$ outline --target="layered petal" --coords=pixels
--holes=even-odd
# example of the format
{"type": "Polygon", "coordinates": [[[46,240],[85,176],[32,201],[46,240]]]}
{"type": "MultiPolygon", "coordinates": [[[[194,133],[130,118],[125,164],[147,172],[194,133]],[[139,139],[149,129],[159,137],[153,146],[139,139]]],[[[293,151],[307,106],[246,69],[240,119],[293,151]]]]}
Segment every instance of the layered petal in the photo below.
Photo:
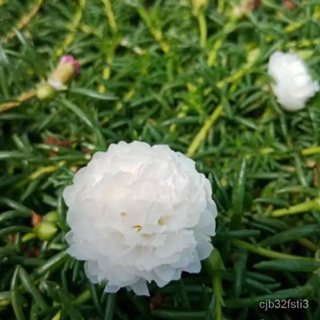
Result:
{"type": "Polygon", "coordinates": [[[85,261],[85,273],[93,283],[107,281],[105,292],[115,292],[124,287],[131,289],[138,295],[149,295],[147,282],[155,281],[161,287],[173,280],[179,279],[183,271],[194,273],[199,272],[201,267],[200,261],[208,256],[213,248],[210,237],[215,234],[215,218],[217,214],[216,206],[211,197],[212,193],[210,182],[196,170],[194,161],[164,145],[151,146],[146,143],[135,141],[129,144],[123,141],[109,146],[108,152],[97,152],[85,168],[81,169],[75,174],[72,185],[64,189],[63,196],[68,207],[67,220],[71,230],[66,236],[69,254],[78,259],[85,261]]]}

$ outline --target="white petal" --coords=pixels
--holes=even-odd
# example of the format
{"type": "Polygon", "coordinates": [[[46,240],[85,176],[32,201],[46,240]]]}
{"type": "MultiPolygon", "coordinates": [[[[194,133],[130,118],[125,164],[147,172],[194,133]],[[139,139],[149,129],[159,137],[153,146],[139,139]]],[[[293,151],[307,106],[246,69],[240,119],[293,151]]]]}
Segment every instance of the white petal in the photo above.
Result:
{"type": "Polygon", "coordinates": [[[149,291],[145,280],[140,280],[140,281],[129,286],[131,287],[134,292],[138,295],[142,295],[149,296],[149,291]]]}
{"type": "Polygon", "coordinates": [[[154,269],[154,271],[157,275],[157,276],[163,280],[163,281],[168,283],[173,277],[175,273],[175,269],[168,265],[163,265],[154,269]]]}
{"type": "Polygon", "coordinates": [[[112,286],[106,285],[105,289],[103,290],[107,293],[117,293],[115,292],[119,291],[120,287],[118,286],[112,286]]]}
{"type": "Polygon", "coordinates": [[[191,263],[186,267],[182,270],[190,273],[196,273],[200,272],[201,268],[201,264],[199,259],[196,259],[191,263]]]}
{"type": "Polygon", "coordinates": [[[203,241],[203,242],[198,243],[197,248],[197,252],[200,260],[206,259],[210,254],[213,249],[213,248],[212,244],[207,241],[203,241]]]}

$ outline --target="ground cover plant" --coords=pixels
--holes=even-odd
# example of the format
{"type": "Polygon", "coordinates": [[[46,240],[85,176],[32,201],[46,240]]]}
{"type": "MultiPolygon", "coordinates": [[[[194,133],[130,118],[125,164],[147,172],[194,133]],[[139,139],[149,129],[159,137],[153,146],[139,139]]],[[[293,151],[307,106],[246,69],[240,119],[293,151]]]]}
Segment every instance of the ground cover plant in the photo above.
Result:
{"type": "Polygon", "coordinates": [[[314,79],[319,80],[319,30],[320,6],[318,1],[307,0],[295,1],[265,0],[261,1],[187,0],[137,1],[81,0],[77,1],[37,0],[30,1],[0,0],[0,219],[0,319],[73,319],[232,319],[320,319],[320,247],[319,243],[320,209],[319,181],[320,151],[320,96],[308,100],[306,109],[293,113],[283,110],[270,90],[271,80],[267,73],[268,59],[275,50],[293,51],[306,61],[314,79]],[[95,152],[107,150],[108,145],[122,141],[140,140],[152,144],[166,144],[196,161],[198,170],[209,178],[218,210],[216,236],[212,238],[214,249],[198,274],[183,273],[182,279],[159,288],[153,283],[149,284],[150,297],[137,296],[123,288],[115,294],[103,293],[104,285],[92,285],[85,275],[82,262],[71,258],[66,252],[67,244],[64,237],[69,230],[62,193],[77,170],[86,165],[95,152]],[[81,64],[80,74],[58,92],[45,92],[37,98],[35,90],[57,66],[60,58],[71,53],[81,64]]]}

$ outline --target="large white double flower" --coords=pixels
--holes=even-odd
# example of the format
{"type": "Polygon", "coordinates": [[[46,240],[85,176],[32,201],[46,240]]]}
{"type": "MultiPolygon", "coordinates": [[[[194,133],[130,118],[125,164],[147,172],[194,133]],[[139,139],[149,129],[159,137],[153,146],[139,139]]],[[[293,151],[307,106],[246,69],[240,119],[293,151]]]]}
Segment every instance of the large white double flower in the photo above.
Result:
{"type": "Polygon", "coordinates": [[[67,221],[72,230],[65,236],[69,246],[68,253],[79,260],[85,260],[85,271],[90,280],[95,283],[107,280],[105,291],[116,292],[122,287],[132,288],[137,295],[149,295],[146,283],[154,280],[160,288],[173,280],[180,279],[182,271],[197,273],[201,268],[200,260],[207,258],[213,248],[210,239],[215,233],[215,218],[217,214],[216,206],[211,197],[212,193],[211,185],[204,175],[197,172],[195,168],[195,162],[178,152],[174,152],[166,145],[151,146],[146,143],[136,141],[131,143],[121,142],[109,146],[108,152],[97,152],[87,166],[79,170],[74,177],[73,184],[65,189],[63,195],[68,208],[67,221]]]}

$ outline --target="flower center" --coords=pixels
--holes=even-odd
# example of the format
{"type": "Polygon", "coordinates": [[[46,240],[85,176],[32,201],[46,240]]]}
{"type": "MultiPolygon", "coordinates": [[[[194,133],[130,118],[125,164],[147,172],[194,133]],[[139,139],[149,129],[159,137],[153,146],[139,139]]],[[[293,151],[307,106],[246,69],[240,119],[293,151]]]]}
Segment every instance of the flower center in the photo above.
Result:
{"type": "Polygon", "coordinates": [[[140,225],[134,225],[131,227],[137,230],[138,233],[142,228],[142,226],[140,225]]]}
{"type": "Polygon", "coordinates": [[[163,226],[165,224],[165,220],[162,216],[161,219],[160,217],[157,224],[161,226],[163,226]]]}

